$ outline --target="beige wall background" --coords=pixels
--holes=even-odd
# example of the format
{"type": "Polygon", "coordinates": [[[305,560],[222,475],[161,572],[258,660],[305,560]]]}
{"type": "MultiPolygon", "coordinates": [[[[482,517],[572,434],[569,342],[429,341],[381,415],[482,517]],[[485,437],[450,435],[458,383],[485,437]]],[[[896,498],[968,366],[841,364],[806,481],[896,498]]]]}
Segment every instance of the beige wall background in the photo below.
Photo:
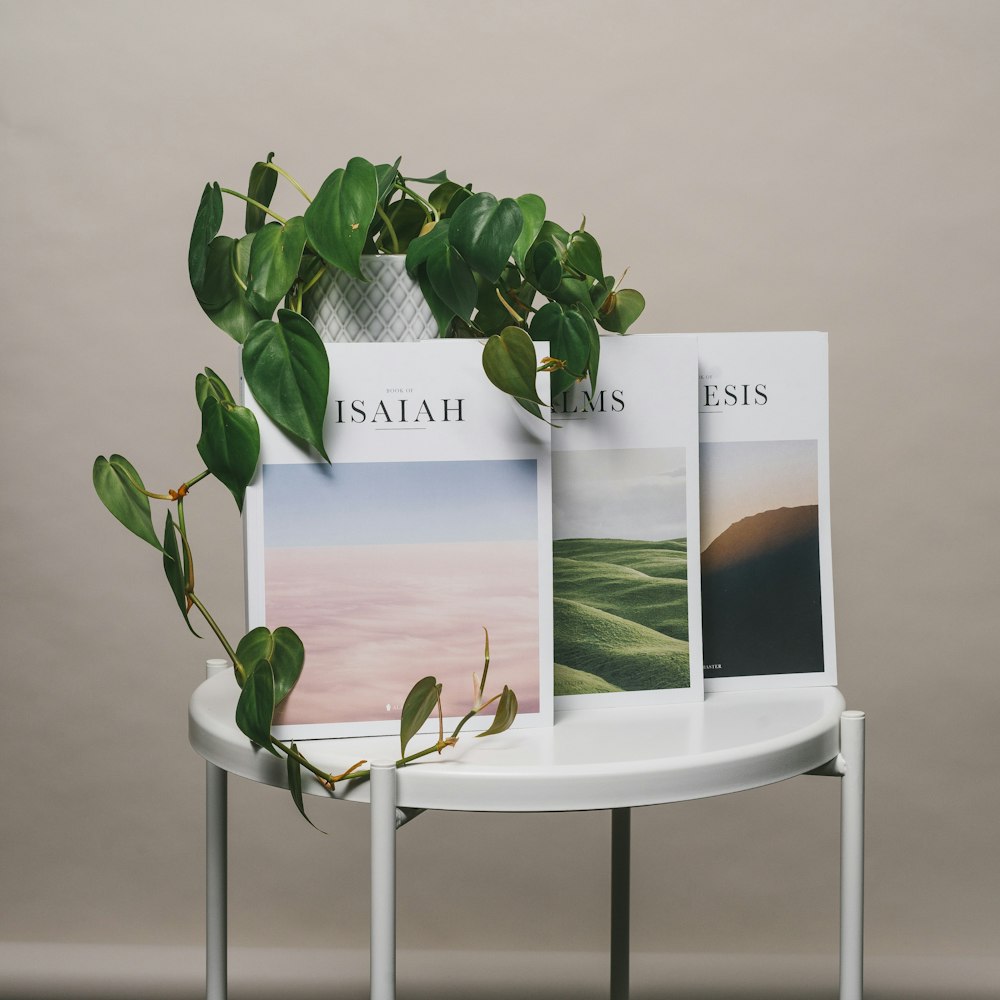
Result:
{"type": "MultiPolygon", "coordinates": [[[[559,220],[586,217],[611,263],[647,295],[640,331],[823,329],[830,331],[834,553],[841,686],[851,706],[869,712],[868,944],[874,996],[904,996],[903,974],[969,997],[997,971],[1000,888],[996,858],[997,776],[998,429],[1000,209],[1000,6],[986,2],[460,3],[5,2],[0,5],[2,380],[2,797],[0,801],[0,996],[39,996],[54,976],[92,961],[110,976],[123,955],[170,948],[195,981],[202,930],[202,764],[186,744],[186,700],[217,647],[186,634],[153,551],[119,529],[90,489],[92,458],[115,451],[131,457],[149,482],[172,486],[198,469],[193,376],[207,364],[235,382],[236,349],[201,313],[187,285],[186,247],[204,182],[243,187],[250,163],[270,151],[311,189],[352,155],[403,160],[414,173],[442,169],[500,195],[539,191],[559,220]]],[[[838,801],[834,783],[803,779],[723,799],[638,811],[634,818],[634,949],[663,959],[681,982],[684,954],[758,955],[733,973],[746,987],[750,970],[795,995],[832,996],[837,919],[838,801]],[[824,972],[814,992],[791,972],[813,955],[824,972]]],[[[562,977],[607,945],[608,816],[497,816],[427,815],[400,834],[400,947],[488,952],[479,975],[495,981],[518,967],[505,953],[567,952],[549,971],[562,977]]],[[[367,943],[367,813],[349,805],[314,808],[326,837],[303,824],[282,792],[231,781],[231,938],[237,949],[332,948],[362,956],[367,943]]],[[[191,506],[204,589],[232,632],[242,617],[240,528],[224,490],[207,486],[191,506]]],[[[93,981],[82,970],[62,996],[93,981]]]]}

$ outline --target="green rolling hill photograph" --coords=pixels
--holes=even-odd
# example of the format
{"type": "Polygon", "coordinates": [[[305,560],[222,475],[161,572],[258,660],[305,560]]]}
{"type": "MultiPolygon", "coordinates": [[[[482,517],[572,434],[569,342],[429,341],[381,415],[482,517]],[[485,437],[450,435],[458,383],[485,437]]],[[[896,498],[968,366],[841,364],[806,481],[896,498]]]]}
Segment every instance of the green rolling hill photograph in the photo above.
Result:
{"type": "Polygon", "coordinates": [[[554,541],[554,577],[555,691],[557,695],[682,688],[690,686],[687,602],[687,547],[685,538],[660,541],[590,538],[567,538],[554,541]]]}

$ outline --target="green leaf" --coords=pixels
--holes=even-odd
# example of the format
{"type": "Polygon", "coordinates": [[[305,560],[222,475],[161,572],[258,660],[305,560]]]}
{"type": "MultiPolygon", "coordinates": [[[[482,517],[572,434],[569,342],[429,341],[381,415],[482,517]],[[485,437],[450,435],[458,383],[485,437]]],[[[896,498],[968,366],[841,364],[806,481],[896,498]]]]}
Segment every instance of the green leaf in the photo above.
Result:
{"type": "Polygon", "coordinates": [[[431,176],[422,178],[405,177],[404,180],[409,183],[419,183],[431,185],[439,185],[448,181],[447,172],[443,170],[431,176]]]}
{"type": "Polygon", "coordinates": [[[585,318],[587,322],[589,338],[590,351],[587,368],[592,392],[596,393],[598,386],[598,375],[601,347],[601,340],[599,331],[595,322],[588,314],[585,318]]]}
{"type": "Polygon", "coordinates": [[[253,412],[243,406],[222,404],[214,395],[209,395],[201,408],[202,427],[197,449],[209,471],[230,490],[241,512],[246,489],[256,470],[260,449],[259,428],[253,412]]]}
{"type": "Polygon", "coordinates": [[[449,230],[449,241],[472,269],[480,273],[488,280],[495,283],[509,260],[522,228],[522,214],[517,202],[509,197],[499,201],[490,193],[480,192],[465,200],[454,212],[449,230]]]}
{"type": "Polygon", "coordinates": [[[402,158],[399,156],[393,164],[380,164],[375,167],[377,184],[377,203],[383,203],[393,190],[395,181],[399,175],[398,168],[402,158]]]}
{"type": "Polygon", "coordinates": [[[624,333],[644,310],[645,304],[644,298],[638,291],[631,289],[623,289],[609,294],[598,310],[598,321],[602,327],[610,332],[624,333]]]}
{"type": "Polygon", "coordinates": [[[510,728],[516,718],[518,707],[516,695],[509,687],[505,686],[498,702],[493,721],[489,728],[480,733],[476,734],[478,738],[499,734],[510,728]]]}
{"type": "Polygon", "coordinates": [[[550,220],[544,221],[535,242],[549,242],[553,244],[559,253],[560,257],[565,257],[570,237],[569,232],[556,223],[550,220]]]}
{"type": "Polygon", "coordinates": [[[523,271],[525,257],[538,235],[544,221],[546,207],[542,197],[530,193],[519,196],[516,200],[522,214],[522,229],[514,245],[513,256],[516,263],[523,271]]]}
{"type": "Polygon", "coordinates": [[[417,681],[406,698],[402,709],[400,727],[401,757],[405,757],[407,745],[431,715],[439,700],[442,687],[433,676],[427,676],[417,681]]]}
{"type": "Polygon", "coordinates": [[[126,459],[119,455],[112,455],[110,459],[100,455],[95,461],[92,474],[94,488],[102,502],[113,515],[129,530],[161,552],[163,549],[153,527],[149,500],[142,491],[145,487],[138,473],[126,459]]]}
{"type": "Polygon", "coordinates": [[[290,289],[297,276],[306,240],[304,217],[298,216],[288,220],[284,225],[276,222],[267,224],[256,233],[249,256],[249,277],[247,293],[247,300],[261,318],[268,318],[290,289]]]}
{"type": "Polygon", "coordinates": [[[555,290],[548,294],[550,298],[565,305],[571,305],[578,304],[590,314],[597,312],[590,301],[590,284],[588,280],[570,277],[563,277],[555,290]]]}
{"type": "Polygon", "coordinates": [[[449,180],[440,185],[432,191],[427,200],[439,213],[441,217],[449,217],[465,201],[472,197],[472,193],[469,189],[449,180]]]}
{"type": "Polygon", "coordinates": [[[423,235],[413,240],[408,249],[406,259],[406,268],[411,277],[415,277],[420,266],[426,264],[429,258],[441,250],[442,246],[447,244],[450,220],[441,220],[423,235]]]}
{"type": "Polygon", "coordinates": [[[306,318],[289,310],[282,309],[277,312],[277,321],[265,320],[259,322],[251,329],[243,348],[243,365],[246,382],[260,406],[275,423],[292,436],[313,446],[323,458],[329,461],[323,442],[323,427],[329,391],[329,360],[322,340],[306,318]]]}
{"type": "Polygon", "coordinates": [[[528,251],[525,261],[525,272],[528,279],[543,295],[550,296],[558,289],[563,277],[562,265],[558,250],[554,244],[546,240],[539,240],[528,251]]]}
{"type": "Polygon", "coordinates": [[[601,280],[603,276],[603,267],[601,251],[596,239],[588,232],[581,230],[573,233],[567,247],[567,258],[570,265],[587,276],[601,280]]]}
{"type": "Polygon", "coordinates": [[[300,676],[304,664],[305,652],[300,638],[291,628],[280,627],[273,632],[261,625],[245,635],[237,645],[236,658],[246,671],[254,669],[254,664],[264,661],[270,665],[272,673],[274,706],[278,706],[292,689],[300,676]]]}
{"type": "Polygon", "coordinates": [[[280,754],[273,748],[270,732],[275,705],[272,668],[266,660],[262,660],[255,664],[245,683],[236,707],[235,720],[238,728],[256,745],[280,758],[280,754]]]}
{"type": "MultiPolygon", "coordinates": [[[[395,202],[385,210],[395,233],[398,246],[398,252],[405,253],[413,241],[417,239],[426,220],[424,211],[419,204],[412,200],[407,199],[395,202]]],[[[381,245],[388,252],[395,252],[387,227],[383,224],[381,231],[381,245]]]]}
{"type": "MultiPolygon", "coordinates": [[[[265,162],[258,161],[251,169],[248,186],[248,197],[264,206],[269,207],[277,182],[277,172],[268,166],[273,161],[274,152],[269,152],[265,162]]],[[[266,215],[262,210],[248,203],[246,207],[245,222],[245,229],[248,234],[259,230],[265,223],[266,215]]]]}
{"type": "Polygon", "coordinates": [[[182,554],[177,543],[177,533],[171,513],[168,509],[163,540],[163,568],[169,584],[189,630],[198,638],[201,638],[190,623],[187,593],[187,582],[189,578],[189,564],[186,552],[182,554]]]}
{"type": "Polygon", "coordinates": [[[213,322],[240,343],[244,341],[251,327],[262,318],[251,306],[240,283],[246,285],[251,253],[256,234],[252,233],[238,240],[223,236],[215,237],[209,248],[205,278],[198,296],[199,303],[213,322]]]}
{"type": "Polygon", "coordinates": [[[188,259],[190,281],[195,294],[200,298],[200,291],[205,279],[206,265],[209,246],[218,233],[222,223],[224,211],[221,190],[218,183],[206,184],[197,211],[190,240],[188,259]]]}
{"type": "Polygon", "coordinates": [[[587,321],[580,312],[551,301],[543,307],[531,318],[530,333],[533,340],[549,341],[550,355],[566,362],[566,369],[553,371],[551,375],[551,391],[554,398],[569,388],[587,372],[591,348],[591,337],[587,321]]]}
{"type": "Polygon", "coordinates": [[[349,161],[346,168],[339,168],[329,175],[303,216],[310,245],[330,264],[361,280],[366,280],[360,269],[360,258],[378,200],[378,179],[375,167],[367,160],[356,156],[349,161]]]}
{"type": "Polygon", "coordinates": [[[449,242],[439,242],[426,263],[426,272],[432,288],[444,304],[463,320],[470,320],[477,298],[477,288],[473,272],[460,253],[449,242]]]}
{"type": "Polygon", "coordinates": [[[426,268],[421,267],[417,275],[417,280],[424,298],[430,308],[438,326],[438,336],[445,339],[451,335],[451,325],[455,315],[454,310],[447,306],[434,290],[426,273],[426,268]]]}
{"type": "MultiPolygon", "coordinates": [[[[297,760],[289,755],[286,759],[287,778],[290,792],[297,809],[304,819],[315,829],[322,833],[327,833],[316,826],[308,816],[305,810],[303,798],[301,768],[297,760]]],[[[298,752],[297,745],[293,742],[290,747],[293,752],[298,752]]]]}
{"type": "Polygon", "coordinates": [[[222,378],[210,368],[206,367],[203,374],[199,373],[196,377],[195,393],[199,409],[203,406],[205,399],[213,395],[220,403],[235,404],[234,398],[222,378]]]}
{"type": "Polygon", "coordinates": [[[524,405],[531,412],[541,416],[535,409],[543,402],[536,392],[537,357],[534,343],[526,332],[517,327],[510,326],[497,335],[491,336],[485,344],[482,359],[483,368],[488,378],[496,387],[512,396],[524,405]]]}

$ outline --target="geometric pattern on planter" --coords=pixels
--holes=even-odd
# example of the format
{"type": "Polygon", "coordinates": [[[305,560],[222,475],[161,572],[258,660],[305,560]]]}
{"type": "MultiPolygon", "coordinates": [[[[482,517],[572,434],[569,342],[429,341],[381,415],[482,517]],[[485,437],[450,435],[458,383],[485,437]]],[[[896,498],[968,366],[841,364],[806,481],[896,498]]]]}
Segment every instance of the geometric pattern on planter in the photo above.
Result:
{"type": "Polygon", "coordinates": [[[361,256],[361,270],[370,281],[362,282],[337,269],[328,270],[303,300],[303,312],[326,342],[407,342],[437,337],[437,325],[417,282],[408,275],[405,269],[405,254],[393,255],[361,256]]]}

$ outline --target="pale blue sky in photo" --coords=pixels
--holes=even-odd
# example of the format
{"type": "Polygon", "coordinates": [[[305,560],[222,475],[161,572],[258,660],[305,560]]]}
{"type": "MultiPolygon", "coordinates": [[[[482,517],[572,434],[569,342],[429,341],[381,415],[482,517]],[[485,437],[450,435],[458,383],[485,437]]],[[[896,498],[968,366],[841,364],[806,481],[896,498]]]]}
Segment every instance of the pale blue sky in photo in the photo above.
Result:
{"type": "Polygon", "coordinates": [[[537,539],[537,466],[535,460],[501,460],[493,461],[465,461],[310,464],[267,464],[263,469],[265,547],[321,546],[523,540],[537,539]]]}
{"type": "Polygon", "coordinates": [[[685,452],[682,447],[669,448],[603,449],[557,451],[553,455],[553,530],[555,538],[607,538],[658,541],[685,538],[687,534],[685,452]]]}

